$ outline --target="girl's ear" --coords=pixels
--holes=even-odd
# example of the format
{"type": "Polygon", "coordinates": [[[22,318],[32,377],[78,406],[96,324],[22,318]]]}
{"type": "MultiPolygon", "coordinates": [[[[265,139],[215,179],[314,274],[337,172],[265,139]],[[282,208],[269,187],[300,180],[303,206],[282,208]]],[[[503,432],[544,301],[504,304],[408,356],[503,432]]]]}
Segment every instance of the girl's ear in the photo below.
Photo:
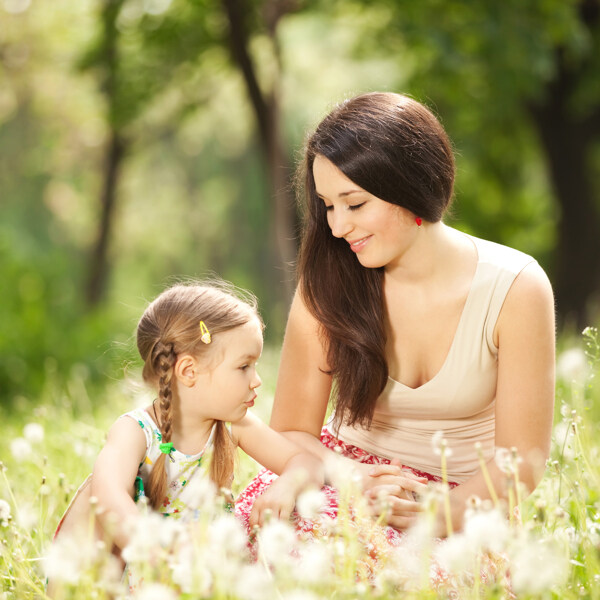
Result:
{"type": "Polygon", "coordinates": [[[180,381],[185,387],[191,387],[195,384],[197,373],[197,360],[190,355],[181,355],[177,360],[174,369],[174,374],[178,381],[180,381]]]}

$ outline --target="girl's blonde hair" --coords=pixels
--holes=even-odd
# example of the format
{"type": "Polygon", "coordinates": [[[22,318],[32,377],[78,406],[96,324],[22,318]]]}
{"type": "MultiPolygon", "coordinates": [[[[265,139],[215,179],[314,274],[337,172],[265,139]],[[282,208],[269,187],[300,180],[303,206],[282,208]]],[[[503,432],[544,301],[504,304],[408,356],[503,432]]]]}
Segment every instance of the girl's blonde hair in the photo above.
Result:
{"type": "MultiPolygon", "coordinates": [[[[163,443],[170,443],[172,434],[172,409],[173,395],[172,382],[175,364],[179,355],[186,354],[201,358],[211,352],[213,345],[201,341],[200,321],[204,322],[214,341],[221,333],[242,325],[256,318],[262,324],[258,311],[255,297],[247,292],[242,292],[226,282],[218,281],[177,284],[161,293],[146,309],[139,322],[137,329],[137,346],[141,357],[144,361],[143,379],[158,388],[158,405],[159,427],[163,443]]],[[[224,423],[217,420],[215,429],[213,454],[210,467],[210,477],[219,489],[230,486],[233,473],[235,448],[224,423]]],[[[157,508],[163,503],[167,487],[167,476],[165,466],[166,454],[162,453],[153,466],[147,485],[146,493],[152,507],[157,508]]]]}

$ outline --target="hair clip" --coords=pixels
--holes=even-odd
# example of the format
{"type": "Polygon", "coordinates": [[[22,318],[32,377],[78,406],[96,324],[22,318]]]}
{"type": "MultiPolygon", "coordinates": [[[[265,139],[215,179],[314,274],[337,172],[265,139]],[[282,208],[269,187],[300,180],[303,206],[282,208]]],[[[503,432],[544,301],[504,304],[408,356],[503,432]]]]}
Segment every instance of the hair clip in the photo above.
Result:
{"type": "Polygon", "coordinates": [[[206,344],[210,344],[212,340],[211,335],[207,327],[204,322],[204,321],[201,320],[199,324],[201,335],[201,341],[206,344]]]}
{"type": "Polygon", "coordinates": [[[171,442],[167,443],[161,443],[159,446],[160,452],[169,455],[174,449],[174,444],[171,442]]]}

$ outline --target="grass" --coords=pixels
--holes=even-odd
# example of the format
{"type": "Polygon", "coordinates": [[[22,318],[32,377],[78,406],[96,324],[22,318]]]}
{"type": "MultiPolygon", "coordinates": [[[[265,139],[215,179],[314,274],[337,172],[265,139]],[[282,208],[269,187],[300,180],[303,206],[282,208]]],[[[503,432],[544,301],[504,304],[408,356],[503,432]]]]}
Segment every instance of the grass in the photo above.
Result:
{"type": "MultiPolygon", "coordinates": [[[[248,560],[245,535],[233,518],[220,512],[213,501],[205,503],[202,520],[186,530],[149,514],[143,517],[128,556],[135,574],[145,580],[135,596],[139,598],[182,598],[314,600],[321,598],[448,598],[600,598],[600,390],[596,376],[600,365],[600,341],[597,330],[588,329],[582,339],[559,344],[556,414],[551,455],[544,479],[533,494],[520,503],[521,521],[502,519],[492,506],[474,507],[464,531],[441,543],[433,542],[427,532],[429,511],[399,547],[391,548],[382,537],[382,529],[374,526],[350,488],[341,492],[340,514],[336,523],[322,521],[320,533],[311,541],[301,540],[287,524],[272,522],[258,535],[256,563],[248,560]],[[430,574],[443,565],[445,578],[430,574]]],[[[15,398],[10,411],[0,411],[3,435],[0,476],[0,600],[44,598],[45,568],[59,574],[58,598],[112,598],[126,595],[112,558],[103,546],[83,540],[74,548],[48,552],[53,531],[75,490],[91,469],[108,427],[119,414],[148,401],[148,395],[129,381],[109,381],[103,389],[89,397],[84,370],[75,370],[67,386],[57,386],[50,372],[46,387],[40,399],[15,398]]],[[[268,348],[260,366],[264,383],[255,412],[268,421],[279,353],[268,348]]],[[[257,464],[241,456],[236,483],[238,492],[257,471],[257,464]]],[[[425,501],[431,507],[444,500],[444,487],[436,487],[425,501]]]]}

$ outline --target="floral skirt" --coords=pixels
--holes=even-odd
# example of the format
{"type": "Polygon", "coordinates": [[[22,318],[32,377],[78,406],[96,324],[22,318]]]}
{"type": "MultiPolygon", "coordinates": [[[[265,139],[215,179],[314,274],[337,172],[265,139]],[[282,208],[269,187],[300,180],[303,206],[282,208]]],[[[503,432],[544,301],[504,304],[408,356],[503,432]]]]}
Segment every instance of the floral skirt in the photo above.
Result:
{"type": "MultiPolygon", "coordinates": [[[[338,514],[339,500],[339,491],[330,486],[324,486],[322,490],[324,497],[324,501],[319,513],[319,519],[310,519],[302,518],[295,512],[293,517],[296,528],[301,537],[308,538],[318,534],[321,520],[336,519],[338,514]]],[[[266,490],[278,476],[266,469],[262,469],[238,497],[235,504],[235,513],[248,530],[248,523],[253,504],[256,498],[266,491],[266,490]]],[[[390,460],[386,458],[372,454],[354,445],[346,443],[332,435],[325,426],[321,433],[321,443],[326,447],[345,457],[367,464],[390,464],[390,460]]],[[[390,526],[383,526],[382,532],[389,543],[396,546],[403,537],[404,533],[390,526]]],[[[403,465],[402,469],[417,476],[425,478],[429,481],[441,482],[439,477],[403,465]]],[[[457,484],[450,483],[451,488],[457,484]]]]}

